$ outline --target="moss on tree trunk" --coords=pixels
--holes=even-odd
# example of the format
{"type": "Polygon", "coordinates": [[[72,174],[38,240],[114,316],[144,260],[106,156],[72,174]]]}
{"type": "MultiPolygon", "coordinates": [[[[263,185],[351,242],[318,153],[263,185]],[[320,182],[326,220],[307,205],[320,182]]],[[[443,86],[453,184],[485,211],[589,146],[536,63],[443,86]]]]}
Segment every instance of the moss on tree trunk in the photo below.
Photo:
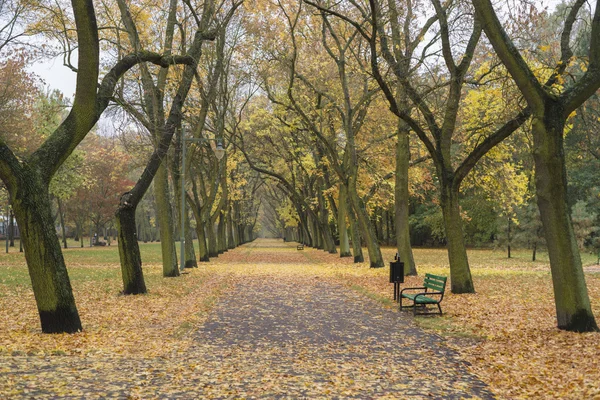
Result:
{"type": "Polygon", "coordinates": [[[157,208],[157,220],[159,224],[160,231],[163,269],[163,277],[174,277],[179,276],[179,272],[173,232],[172,219],[172,212],[169,199],[168,172],[164,164],[165,163],[161,163],[154,178],[155,199],[157,208]]]}
{"type": "Polygon", "coordinates": [[[450,267],[451,285],[451,291],[456,294],[471,293],[475,292],[469,265],[464,239],[464,235],[458,197],[458,190],[452,188],[450,183],[442,184],[441,203],[446,234],[450,267]]]}
{"type": "Polygon", "coordinates": [[[379,245],[377,242],[375,231],[370,221],[364,204],[357,194],[355,185],[356,183],[354,177],[354,183],[349,185],[348,190],[350,201],[356,213],[359,225],[362,235],[366,242],[371,268],[380,268],[385,267],[379,245]]]}
{"type": "Polygon", "coordinates": [[[558,325],[560,329],[579,332],[597,331],[598,327],[592,312],[580,256],[570,217],[567,199],[567,184],[563,145],[564,120],[561,105],[557,102],[547,101],[544,117],[533,118],[533,127],[535,174],[537,200],[545,235],[551,267],[558,325]]]}
{"type": "Polygon", "coordinates": [[[396,149],[395,199],[395,212],[396,240],[397,250],[401,261],[404,262],[405,275],[418,275],[415,264],[410,241],[409,220],[409,199],[408,176],[410,152],[409,141],[409,132],[405,123],[400,119],[396,149]]]}
{"type": "Polygon", "coordinates": [[[118,236],[118,242],[124,294],[145,294],[147,291],[143,274],[141,256],[136,233],[135,212],[135,208],[130,204],[123,204],[127,201],[122,198],[122,203],[116,213],[116,220],[118,236]]]}
{"type": "Polygon", "coordinates": [[[206,233],[208,248],[208,252],[209,258],[213,258],[218,257],[219,253],[218,254],[217,241],[213,221],[208,217],[208,222],[206,228],[206,233]]]}
{"type": "Polygon", "coordinates": [[[51,205],[48,193],[47,187],[36,173],[30,170],[23,170],[18,189],[10,193],[12,206],[21,232],[21,239],[24,246],[25,256],[42,327],[43,333],[73,333],[81,330],[82,328],[66,267],[51,213],[51,205]]]}

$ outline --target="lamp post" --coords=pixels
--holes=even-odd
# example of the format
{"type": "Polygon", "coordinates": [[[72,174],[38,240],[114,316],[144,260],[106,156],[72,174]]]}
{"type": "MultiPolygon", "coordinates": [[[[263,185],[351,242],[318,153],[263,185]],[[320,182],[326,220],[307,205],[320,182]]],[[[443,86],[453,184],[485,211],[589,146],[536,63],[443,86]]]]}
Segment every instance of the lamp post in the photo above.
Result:
{"type": "MultiPolygon", "coordinates": [[[[203,138],[185,138],[185,133],[182,127],[181,134],[182,157],[181,166],[181,214],[180,237],[180,271],[185,270],[185,225],[186,209],[185,188],[186,142],[206,142],[215,139],[203,138]]],[[[225,150],[220,139],[216,139],[216,146],[214,150],[215,157],[219,160],[221,160],[225,154],[225,150]]]]}

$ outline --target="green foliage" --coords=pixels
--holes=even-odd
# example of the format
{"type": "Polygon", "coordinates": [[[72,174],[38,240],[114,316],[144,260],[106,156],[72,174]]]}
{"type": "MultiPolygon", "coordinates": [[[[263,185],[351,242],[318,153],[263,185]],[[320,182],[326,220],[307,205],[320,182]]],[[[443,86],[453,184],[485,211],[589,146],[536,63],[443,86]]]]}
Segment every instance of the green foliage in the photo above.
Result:
{"type": "Polygon", "coordinates": [[[597,224],[597,214],[589,209],[587,205],[584,201],[579,201],[572,207],[571,216],[573,224],[573,227],[579,249],[584,251],[586,245],[591,245],[592,237],[597,235],[600,228],[597,224]]]}
{"type": "Polygon", "coordinates": [[[498,229],[497,223],[498,215],[495,202],[490,200],[488,197],[472,195],[466,198],[461,201],[461,207],[464,213],[468,217],[464,219],[464,224],[465,238],[468,245],[475,246],[482,246],[489,245],[493,240],[498,229]]]}
{"type": "Polygon", "coordinates": [[[539,210],[535,202],[530,202],[518,209],[516,214],[517,224],[514,233],[513,242],[518,246],[535,250],[545,246],[546,242],[544,236],[539,210]]]}

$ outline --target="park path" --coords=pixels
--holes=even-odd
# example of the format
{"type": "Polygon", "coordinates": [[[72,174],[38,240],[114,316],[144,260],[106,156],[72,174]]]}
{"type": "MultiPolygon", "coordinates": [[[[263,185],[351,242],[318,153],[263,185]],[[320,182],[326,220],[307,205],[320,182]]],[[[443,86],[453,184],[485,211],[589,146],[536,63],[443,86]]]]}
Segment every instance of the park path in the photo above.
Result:
{"type": "Polygon", "coordinates": [[[211,278],[223,283],[227,290],[213,299],[215,303],[201,320],[197,326],[191,326],[186,336],[162,355],[153,357],[103,352],[84,355],[20,355],[0,357],[0,399],[231,399],[434,399],[494,398],[483,382],[469,372],[466,363],[437,336],[417,328],[409,314],[390,309],[345,286],[331,271],[331,264],[341,262],[335,257],[314,249],[297,251],[291,243],[269,240],[258,240],[213,259],[206,271],[211,278]]]}
{"type": "MultiPolygon", "coordinates": [[[[466,364],[436,335],[425,332],[414,325],[411,316],[388,309],[330,279],[313,274],[301,275],[252,274],[243,279],[238,279],[233,289],[218,302],[209,318],[196,335],[208,358],[204,360],[215,366],[215,389],[222,389],[222,384],[227,385],[233,397],[302,398],[396,398],[400,399],[425,398],[455,399],[472,398],[493,398],[485,384],[467,371],[466,364]]],[[[247,257],[254,263],[272,263],[275,256],[264,247],[274,245],[272,241],[257,241],[246,246],[247,257]]],[[[289,251],[277,251],[276,258],[283,269],[288,264],[297,264],[299,257],[305,256],[305,262],[312,263],[310,252],[302,253],[287,243],[289,251]]],[[[207,385],[207,395],[212,387],[207,385]]]]}

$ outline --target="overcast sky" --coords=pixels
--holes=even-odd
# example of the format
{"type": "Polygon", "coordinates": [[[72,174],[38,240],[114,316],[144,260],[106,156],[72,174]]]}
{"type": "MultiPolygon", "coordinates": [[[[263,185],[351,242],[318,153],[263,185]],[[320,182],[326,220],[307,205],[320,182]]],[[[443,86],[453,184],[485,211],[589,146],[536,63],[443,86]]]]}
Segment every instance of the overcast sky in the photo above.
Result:
{"type": "MultiPolygon", "coordinates": [[[[76,74],[72,71],[63,65],[63,61],[62,57],[57,57],[57,58],[43,62],[39,62],[32,65],[30,69],[37,75],[44,80],[45,84],[53,89],[58,89],[67,97],[72,98],[75,92],[76,80],[76,74]]],[[[76,57],[73,62],[76,63],[76,57]]]]}

